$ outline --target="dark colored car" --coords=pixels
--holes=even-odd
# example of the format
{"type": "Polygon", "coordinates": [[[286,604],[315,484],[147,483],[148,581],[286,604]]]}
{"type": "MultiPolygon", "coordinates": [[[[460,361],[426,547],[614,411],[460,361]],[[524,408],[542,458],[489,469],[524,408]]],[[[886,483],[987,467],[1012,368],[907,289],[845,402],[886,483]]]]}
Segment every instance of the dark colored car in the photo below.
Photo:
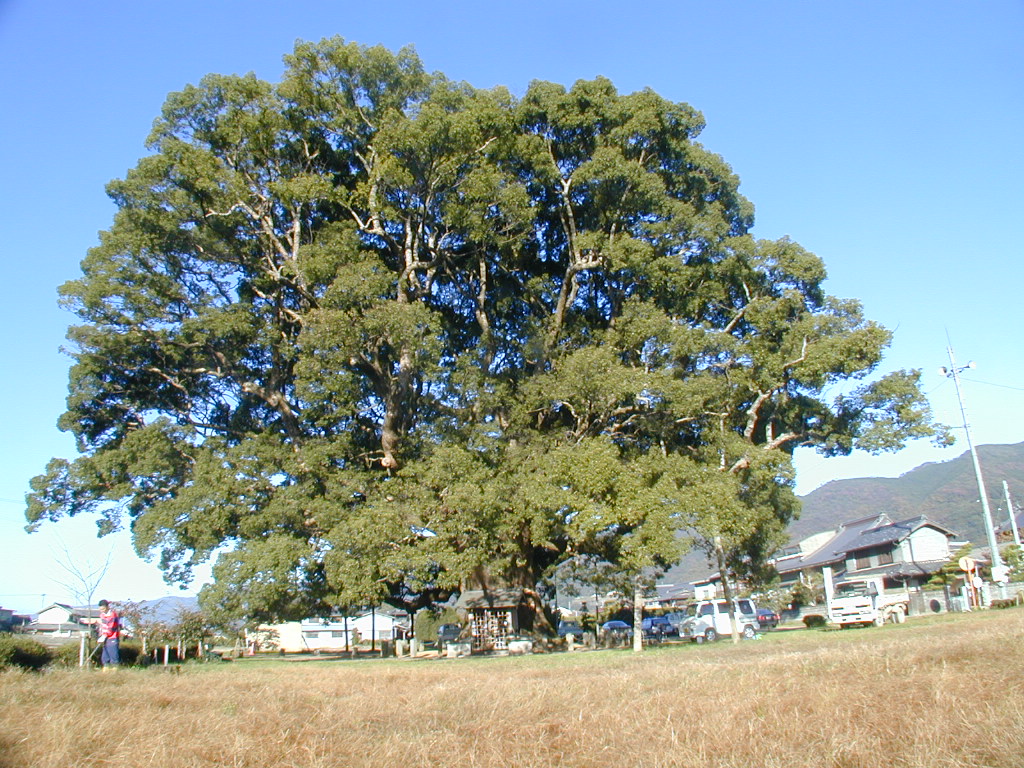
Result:
{"type": "Polygon", "coordinates": [[[651,616],[643,619],[641,626],[643,631],[646,636],[657,636],[662,637],[678,634],[677,629],[666,616],[651,616]]]}
{"type": "Polygon", "coordinates": [[[613,636],[628,637],[632,636],[633,628],[625,622],[620,620],[611,620],[601,624],[601,633],[605,636],[613,636]]]}
{"type": "Polygon", "coordinates": [[[557,630],[558,636],[563,638],[571,635],[577,640],[582,640],[584,631],[578,623],[569,621],[560,621],[557,630]]]}
{"type": "Polygon", "coordinates": [[[759,623],[763,629],[773,629],[777,627],[780,621],[780,614],[769,608],[761,607],[757,609],[757,618],[759,623]]]}
{"type": "Polygon", "coordinates": [[[458,624],[451,623],[439,625],[437,632],[437,642],[438,650],[443,650],[446,645],[459,639],[462,633],[462,627],[458,624]]]}

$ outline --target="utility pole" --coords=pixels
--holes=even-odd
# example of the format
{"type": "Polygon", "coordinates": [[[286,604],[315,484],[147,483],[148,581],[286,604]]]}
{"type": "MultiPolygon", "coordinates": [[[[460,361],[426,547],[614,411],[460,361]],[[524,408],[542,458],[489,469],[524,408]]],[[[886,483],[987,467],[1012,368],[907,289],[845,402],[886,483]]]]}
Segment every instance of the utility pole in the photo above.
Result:
{"type": "Polygon", "coordinates": [[[1019,549],[1021,546],[1021,541],[1016,521],[1016,517],[1009,490],[1007,480],[1002,481],[1012,532],[1015,544],[1019,549]]]}
{"type": "Polygon", "coordinates": [[[973,361],[959,368],[956,364],[952,347],[947,348],[950,361],[950,368],[940,367],[941,374],[953,379],[963,419],[963,424],[969,448],[972,458],[982,506],[987,538],[991,552],[992,568],[1001,568],[1003,564],[997,545],[987,492],[985,488],[982,472],[976,449],[973,441],[965,404],[960,384],[959,373],[964,370],[975,367],[973,361]]]}

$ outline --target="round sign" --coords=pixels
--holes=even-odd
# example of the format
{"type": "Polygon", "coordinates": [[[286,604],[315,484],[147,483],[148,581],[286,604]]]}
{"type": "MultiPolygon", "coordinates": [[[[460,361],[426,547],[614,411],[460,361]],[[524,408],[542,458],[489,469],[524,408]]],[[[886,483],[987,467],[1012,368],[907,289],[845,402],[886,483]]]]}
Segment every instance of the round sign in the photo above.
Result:
{"type": "Polygon", "coordinates": [[[984,582],[980,577],[976,576],[972,580],[973,586],[977,589],[982,589],[984,582]]]}
{"type": "Polygon", "coordinates": [[[975,567],[975,562],[972,558],[964,556],[960,558],[958,562],[960,569],[966,572],[971,572],[975,567]]]}

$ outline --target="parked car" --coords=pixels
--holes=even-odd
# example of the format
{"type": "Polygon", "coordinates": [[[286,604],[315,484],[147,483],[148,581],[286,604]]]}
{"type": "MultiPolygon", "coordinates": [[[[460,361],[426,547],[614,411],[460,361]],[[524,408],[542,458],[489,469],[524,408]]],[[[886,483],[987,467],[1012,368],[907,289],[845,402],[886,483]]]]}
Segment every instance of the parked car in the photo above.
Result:
{"type": "Polygon", "coordinates": [[[600,629],[602,636],[632,637],[633,628],[625,622],[620,620],[610,620],[602,624],[600,629]]]}
{"type": "Polygon", "coordinates": [[[759,623],[762,628],[769,628],[773,629],[777,627],[780,621],[780,615],[772,609],[763,607],[759,607],[757,610],[757,618],[759,623]]]}
{"type": "Polygon", "coordinates": [[[577,622],[567,621],[560,621],[557,628],[558,636],[564,638],[571,635],[576,640],[582,640],[583,636],[583,629],[577,622]]]}
{"type": "Polygon", "coordinates": [[[447,623],[439,626],[437,632],[437,646],[439,651],[443,651],[447,644],[456,641],[461,637],[462,631],[462,626],[454,623],[447,623]]]}
{"type": "Polygon", "coordinates": [[[679,634],[676,628],[666,616],[651,616],[643,619],[641,626],[645,636],[655,636],[661,637],[679,634]]]}
{"type": "Polygon", "coordinates": [[[680,635],[680,628],[686,617],[685,611],[675,611],[665,614],[665,617],[673,627],[675,635],[680,635]]]}
{"type": "MultiPolygon", "coordinates": [[[[718,637],[732,634],[728,602],[724,600],[708,600],[693,603],[687,607],[685,613],[686,617],[680,626],[680,636],[698,643],[715,641],[718,637]]],[[[742,598],[734,601],[734,609],[738,629],[742,636],[748,639],[755,637],[760,628],[756,605],[750,599],[742,598]]]]}

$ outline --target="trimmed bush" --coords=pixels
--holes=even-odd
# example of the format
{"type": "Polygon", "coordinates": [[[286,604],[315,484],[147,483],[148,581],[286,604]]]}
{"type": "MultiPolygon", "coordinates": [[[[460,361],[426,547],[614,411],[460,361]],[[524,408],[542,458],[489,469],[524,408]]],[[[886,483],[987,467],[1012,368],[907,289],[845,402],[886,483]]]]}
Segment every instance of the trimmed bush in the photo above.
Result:
{"type": "Polygon", "coordinates": [[[991,602],[991,607],[994,609],[1003,609],[1015,607],[1019,604],[1015,598],[1013,599],[996,599],[991,602]]]}
{"type": "Polygon", "coordinates": [[[822,628],[828,625],[825,617],[817,614],[810,614],[803,617],[803,622],[807,628],[822,628]]]}
{"type": "MultiPolygon", "coordinates": [[[[55,666],[66,667],[77,667],[79,663],[79,644],[75,642],[60,646],[52,652],[52,662],[55,666]]],[[[122,642],[119,649],[120,654],[121,666],[133,666],[138,664],[141,648],[140,644],[122,642]]],[[[100,652],[96,651],[90,657],[93,664],[99,665],[100,652]]],[[[96,647],[92,643],[89,650],[91,651],[96,647]]]]}
{"type": "Polygon", "coordinates": [[[0,669],[19,668],[29,670],[39,670],[51,662],[53,655],[47,647],[28,637],[15,636],[10,634],[2,634],[0,638],[0,669]]]}
{"type": "Polygon", "coordinates": [[[79,663],[79,654],[80,648],[78,641],[61,645],[52,649],[52,665],[62,667],[77,667],[79,663]]]}

